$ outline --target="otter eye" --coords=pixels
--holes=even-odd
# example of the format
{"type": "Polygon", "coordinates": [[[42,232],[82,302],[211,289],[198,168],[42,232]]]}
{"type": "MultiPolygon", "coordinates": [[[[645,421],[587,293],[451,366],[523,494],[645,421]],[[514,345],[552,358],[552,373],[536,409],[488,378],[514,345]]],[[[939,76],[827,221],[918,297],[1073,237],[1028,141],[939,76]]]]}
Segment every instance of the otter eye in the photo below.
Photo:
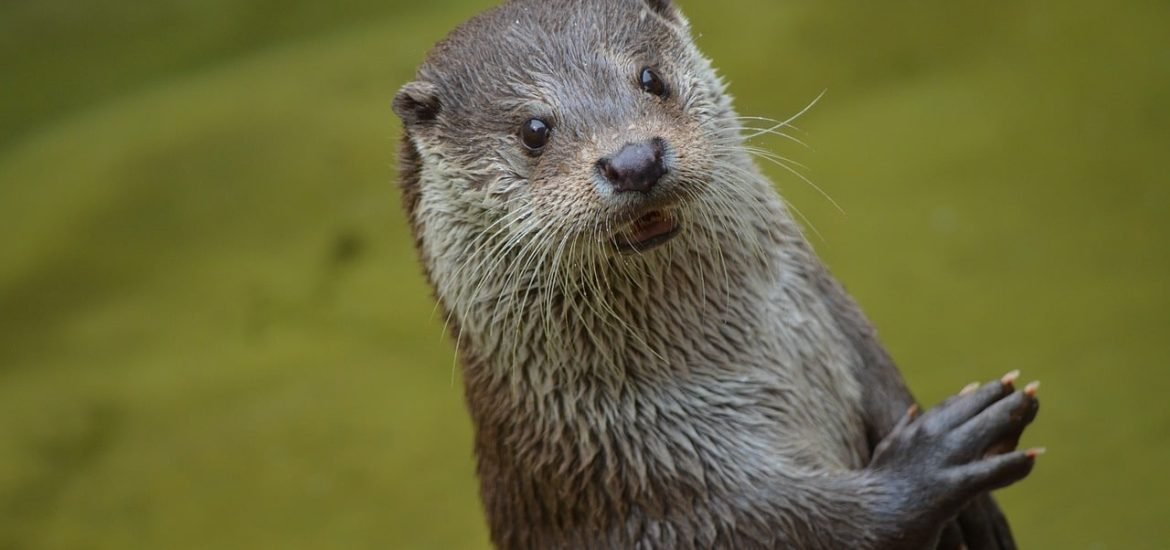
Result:
{"type": "Polygon", "coordinates": [[[666,85],[656,71],[648,67],[641,69],[639,80],[642,89],[646,92],[661,97],[665,97],[669,94],[666,85]]]}
{"type": "Polygon", "coordinates": [[[525,147],[531,150],[536,151],[544,147],[547,143],[550,137],[551,129],[549,125],[542,120],[534,118],[528,120],[522,124],[520,131],[521,140],[525,147]]]}

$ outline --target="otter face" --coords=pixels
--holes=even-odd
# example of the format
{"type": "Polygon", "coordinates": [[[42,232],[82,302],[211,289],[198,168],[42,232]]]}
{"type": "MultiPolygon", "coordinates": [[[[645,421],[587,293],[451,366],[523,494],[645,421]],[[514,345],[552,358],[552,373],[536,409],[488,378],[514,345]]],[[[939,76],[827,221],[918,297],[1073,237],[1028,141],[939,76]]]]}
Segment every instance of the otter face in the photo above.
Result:
{"type": "MultiPolygon", "coordinates": [[[[714,167],[734,144],[734,116],[721,83],[707,61],[690,43],[688,22],[668,0],[513,0],[462,25],[436,46],[418,72],[417,80],[404,86],[393,103],[406,128],[405,157],[417,159],[403,168],[408,205],[424,248],[443,246],[426,237],[427,225],[442,224],[445,231],[458,231],[478,247],[527,248],[528,255],[577,254],[612,256],[647,253],[700,224],[713,186],[727,183],[712,181],[714,167]]],[[[430,258],[444,252],[425,250],[430,258]]]]}
{"type": "Polygon", "coordinates": [[[753,165],[723,84],[690,38],[688,22],[668,0],[512,0],[461,25],[433,49],[415,77],[394,98],[394,109],[405,125],[400,161],[403,196],[422,263],[439,303],[477,354],[514,366],[527,362],[552,368],[585,363],[620,369],[623,352],[662,361],[660,336],[630,332],[629,326],[656,326],[666,319],[652,312],[691,307],[693,319],[724,310],[733,288],[746,288],[772,277],[774,229],[769,223],[781,214],[776,193],[753,165]]]}

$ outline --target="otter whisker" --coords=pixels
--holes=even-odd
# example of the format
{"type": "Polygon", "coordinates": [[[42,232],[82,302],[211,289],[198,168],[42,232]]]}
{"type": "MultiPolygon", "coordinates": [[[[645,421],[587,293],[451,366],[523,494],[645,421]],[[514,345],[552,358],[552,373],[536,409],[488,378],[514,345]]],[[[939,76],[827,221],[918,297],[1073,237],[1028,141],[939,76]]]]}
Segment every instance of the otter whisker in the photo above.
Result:
{"type": "MultiPolygon", "coordinates": [[[[777,121],[760,117],[755,118],[759,120],[767,120],[775,123],[774,128],[786,127],[796,127],[791,124],[794,122],[812,109],[824,96],[827,92],[827,90],[823,90],[804,107],[784,121],[777,121]]],[[[752,117],[736,117],[739,119],[749,119],[752,117]]]]}
{"type": "MultiPolygon", "coordinates": [[[[480,239],[472,243],[473,253],[466,255],[472,258],[480,257],[485,259],[492,257],[488,255],[476,254],[491,243],[480,238],[480,239]]],[[[447,332],[451,320],[459,306],[460,301],[456,299],[456,304],[450,306],[443,327],[443,333],[447,332]]],[[[455,272],[456,276],[460,276],[471,262],[469,261],[462,264],[456,268],[455,272]]],[[[476,286],[472,291],[468,301],[474,301],[476,295],[478,294],[480,286],[476,286]]],[[[462,339],[462,333],[465,328],[461,322],[457,342],[462,339]]],[[[514,212],[518,218],[522,218],[525,210],[521,210],[514,212]]],[[[511,213],[502,217],[501,220],[508,220],[512,215],[511,213]]],[[[460,316],[466,318],[466,311],[460,312],[460,316]]],[[[504,225],[500,231],[505,230],[510,223],[504,225]]],[[[476,263],[482,264],[484,260],[476,263]]],[[[458,343],[456,351],[458,353],[458,343]]],[[[438,307],[438,301],[435,306],[438,307]]],[[[481,284],[486,281],[481,281],[481,284]]]]}
{"type": "MultiPolygon", "coordinates": [[[[703,207],[698,209],[706,220],[705,226],[709,237],[708,246],[714,250],[722,275],[724,294],[724,305],[730,304],[731,288],[731,280],[727,266],[727,261],[722,247],[714,244],[720,242],[721,229],[718,224],[714,213],[711,209],[703,207]]],[[[722,207],[722,199],[717,197],[712,197],[711,199],[722,207]]],[[[704,204],[703,198],[696,193],[696,202],[699,204],[704,204]]],[[[705,189],[704,194],[716,194],[718,191],[705,189]]]]}
{"type": "MultiPolygon", "coordinates": [[[[707,242],[714,242],[715,238],[711,217],[706,209],[699,207],[694,209],[695,213],[703,219],[691,221],[692,227],[705,231],[708,235],[707,242]]],[[[698,261],[699,267],[699,272],[701,300],[705,307],[708,305],[707,286],[705,271],[704,266],[708,257],[706,254],[701,254],[698,261]]],[[[701,204],[701,197],[699,191],[690,187],[688,187],[683,191],[689,202],[701,204]]],[[[718,257],[722,260],[722,251],[717,247],[713,247],[718,257]]],[[[728,285],[725,279],[724,284],[728,285]]],[[[701,239],[697,242],[703,242],[701,239]]]]}
{"type": "MultiPolygon", "coordinates": [[[[506,214],[489,226],[482,232],[476,235],[475,239],[472,244],[473,252],[465,256],[472,259],[482,257],[477,253],[500,233],[499,231],[487,237],[488,232],[497,225],[501,223],[509,220],[516,216],[524,214],[524,210],[517,210],[506,214]]],[[[457,268],[453,275],[457,278],[463,275],[470,261],[461,263],[457,268]]],[[[432,318],[439,308],[440,302],[436,301],[431,314],[432,318]]],[[[450,314],[448,314],[448,318],[444,323],[444,329],[446,328],[450,314]]],[[[507,223],[504,223],[504,230],[506,230],[507,223]]]]}
{"type": "Polygon", "coordinates": [[[780,155],[766,149],[746,145],[741,147],[741,150],[758,156],[775,159],[786,163],[796,168],[807,170],[810,169],[805,165],[792,159],[780,155]]]}
{"type": "MultiPolygon", "coordinates": [[[[736,212],[738,206],[746,205],[759,215],[763,215],[758,204],[747,197],[732,196],[732,192],[739,193],[753,186],[754,174],[746,169],[731,162],[721,164],[721,168],[729,171],[732,185],[715,185],[708,188],[713,201],[712,212],[719,213],[724,222],[733,227],[737,228],[729,238],[741,240],[754,234],[753,228],[746,224],[749,217],[736,212]]],[[[759,240],[752,238],[748,244],[753,247],[757,258],[763,258],[766,254],[759,240]]]]}
{"type": "Polygon", "coordinates": [[[766,160],[780,167],[786,171],[797,177],[815,190],[839,211],[840,213],[845,214],[844,209],[823,189],[797,170],[790,166],[786,163],[781,161],[783,157],[779,157],[761,154],[754,151],[747,151],[760,158],[766,160]]]}
{"type": "MultiPolygon", "coordinates": [[[[720,146],[715,147],[723,152],[735,152],[742,151],[773,163],[795,175],[818,192],[840,211],[844,212],[837,202],[822,189],[793,168],[783,163],[788,159],[761,150],[739,146],[720,146]]],[[[786,205],[792,209],[817,236],[823,240],[823,236],[807,216],[793,203],[786,201],[786,205]]],[[[739,167],[733,168],[744,178],[751,179],[755,175],[745,171],[739,167]]]]}
{"type": "Polygon", "coordinates": [[[614,295],[615,289],[610,283],[610,278],[599,271],[606,266],[620,270],[622,269],[608,262],[604,263],[595,261],[590,263],[595,292],[589,296],[590,309],[601,318],[606,327],[615,328],[614,334],[627,335],[632,335],[635,342],[643,346],[649,354],[658,355],[649,342],[642,337],[640,332],[633,330],[628,320],[617,312],[608,297],[614,295]],[[602,291],[600,282],[604,282],[606,286],[604,294],[602,291]],[[593,304],[600,304],[602,307],[600,312],[593,304]],[[608,319],[616,320],[617,326],[611,324],[608,319]]]}
{"type": "MultiPolygon", "coordinates": [[[[515,226],[524,222],[532,213],[531,208],[522,208],[517,211],[519,215],[503,226],[487,241],[480,242],[469,255],[480,258],[475,264],[474,272],[494,273],[501,264],[507,260],[522,234],[515,226]],[[496,237],[504,231],[513,231],[512,235],[496,243],[496,237]]],[[[486,277],[481,277],[478,284],[473,287],[470,294],[470,301],[474,302],[485,285],[490,282],[498,285],[501,281],[491,281],[486,277]]],[[[464,264],[471,265],[471,261],[464,264]]],[[[492,318],[497,314],[493,313],[492,318]]]]}
{"type": "MultiPolygon", "coordinates": [[[[600,291],[600,286],[598,282],[598,263],[591,261],[588,265],[588,272],[585,278],[586,284],[586,292],[582,297],[582,301],[592,314],[590,318],[600,320],[603,324],[603,328],[616,328],[609,322],[610,317],[614,319],[627,330],[629,329],[621,318],[609,307],[600,291]],[[600,303],[606,306],[604,311],[599,311],[595,304],[600,303]]],[[[601,338],[590,328],[590,324],[577,304],[574,309],[577,313],[580,324],[585,328],[590,341],[597,350],[607,350],[600,355],[610,369],[619,369],[612,354],[608,352],[612,343],[601,338]]],[[[611,334],[621,334],[622,330],[616,330],[611,334]]]]}
{"type": "MultiPolygon", "coordinates": [[[[517,224],[522,223],[525,218],[533,214],[533,210],[529,207],[521,207],[502,216],[478,233],[476,239],[472,244],[471,249],[465,256],[470,259],[478,259],[479,261],[475,266],[476,271],[484,266],[485,262],[493,259],[494,255],[485,252],[491,247],[497,248],[497,252],[508,247],[508,238],[501,242],[497,239],[506,232],[513,231],[517,224]]],[[[456,276],[463,276],[463,270],[473,264],[469,261],[463,263],[456,272],[456,276]]]]}
{"type": "MultiPolygon", "coordinates": [[[[500,257],[496,263],[503,274],[499,283],[514,287],[523,286],[527,288],[547,286],[547,281],[542,280],[539,272],[532,268],[534,263],[538,260],[543,242],[550,238],[549,232],[537,232],[528,235],[522,239],[518,239],[509,247],[509,251],[516,251],[500,257]]],[[[513,310],[512,303],[508,303],[493,319],[499,321],[509,318],[513,310]]],[[[499,273],[493,270],[482,272],[486,275],[499,273]]]]}
{"type": "Polygon", "coordinates": [[[550,268],[544,271],[549,271],[550,286],[554,291],[545,293],[543,297],[542,316],[546,333],[554,335],[555,340],[550,341],[552,346],[559,346],[560,342],[555,339],[559,339],[561,332],[554,327],[554,320],[551,315],[554,305],[555,294],[560,294],[562,301],[570,298],[572,282],[569,278],[574,274],[562,269],[562,255],[564,254],[566,245],[573,241],[571,232],[566,231],[561,234],[560,241],[552,257],[550,268]]]}
{"type": "Polygon", "coordinates": [[[708,130],[712,135],[721,137],[725,134],[730,134],[739,140],[746,141],[765,135],[772,135],[780,138],[789,140],[806,148],[811,149],[810,145],[804,141],[787,133],[771,128],[763,128],[748,126],[730,126],[708,130]],[[744,132],[750,132],[745,135],[744,132]]]}
{"type": "Polygon", "coordinates": [[[482,274],[480,288],[502,263],[508,268],[504,270],[503,276],[494,281],[495,284],[503,284],[504,288],[516,289],[510,293],[501,293],[497,298],[495,306],[488,319],[490,323],[507,323],[507,319],[512,316],[512,306],[518,301],[525,300],[538,285],[539,281],[532,281],[530,277],[525,277],[525,265],[522,260],[535,250],[534,242],[538,240],[541,234],[518,230],[503,242],[501,249],[495,250],[494,264],[482,274]]]}
{"type": "MultiPolygon", "coordinates": [[[[538,280],[544,280],[542,286],[548,291],[537,294],[533,297],[533,303],[538,306],[547,302],[547,307],[541,306],[538,311],[540,322],[533,325],[541,329],[546,337],[551,337],[550,345],[557,345],[560,335],[550,329],[553,325],[550,312],[552,301],[559,292],[564,291],[558,287],[559,282],[557,269],[559,261],[556,256],[550,252],[564,246],[566,236],[568,231],[558,229],[552,224],[547,224],[549,229],[543,232],[543,237],[537,241],[530,259],[526,264],[526,270],[531,266],[531,276],[538,280]]],[[[516,318],[518,322],[525,316],[525,311],[521,310],[516,312],[516,318]]],[[[522,308],[527,304],[521,303],[522,308]]]]}
{"type": "MultiPolygon", "coordinates": [[[[783,205],[793,210],[797,215],[813,232],[819,238],[823,240],[824,237],[808,217],[794,204],[789,201],[785,201],[783,205]]],[[[737,166],[732,168],[738,178],[742,181],[747,181],[754,177],[754,174],[740,167],[737,166]]]]}

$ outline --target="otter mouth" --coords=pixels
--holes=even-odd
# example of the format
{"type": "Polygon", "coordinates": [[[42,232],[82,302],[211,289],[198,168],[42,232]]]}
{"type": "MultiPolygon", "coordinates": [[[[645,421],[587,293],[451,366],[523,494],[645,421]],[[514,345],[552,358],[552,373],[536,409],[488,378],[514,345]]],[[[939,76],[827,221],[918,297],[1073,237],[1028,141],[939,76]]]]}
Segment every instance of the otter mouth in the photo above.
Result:
{"type": "Polygon", "coordinates": [[[679,221],[669,212],[661,210],[653,210],[632,221],[627,228],[617,234],[613,241],[616,248],[623,253],[639,253],[651,250],[665,243],[678,235],[681,229],[679,221]]]}

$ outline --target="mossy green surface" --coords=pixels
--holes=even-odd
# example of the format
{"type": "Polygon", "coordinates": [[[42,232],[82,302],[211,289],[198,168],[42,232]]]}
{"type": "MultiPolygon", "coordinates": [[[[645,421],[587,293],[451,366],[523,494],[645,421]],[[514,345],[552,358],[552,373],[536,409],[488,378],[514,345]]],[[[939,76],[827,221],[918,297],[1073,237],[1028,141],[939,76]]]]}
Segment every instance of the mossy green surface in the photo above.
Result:
{"type": "MultiPolygon", "coordinates": [[[[393,181],[398,126],[388,102],[435,39],[491,2],[304,2],[171,0],[135,5],[96,0],[66,4],[21,0],[0,5],[0,444],[0,548],[483,548],[487,543],[476,497],[468,422],[450,348],[416,263],[393,181]]],[[[1049,447],[1030,480],[999,495],[1025,548],[1163,548],[1170,540],[1165,513],[1170,484],[1170,179],[1170,38],[1170,8],[1163,2],[955,2],[929,6],[904,0],[871,5],[730,0],[716,3],[684,2],[702,46],[728,78],[742,114],[786,118],[826,89],[825,97],[798,123],[811,150],[778,140],[759,143],[801,162],[844,213],[799,179],[769,166],[782,192],[815,226],[812,242],[869,313],[920,399],[932,404],[965,384],[1017,368],[1042,381],[1042,413],[1024,443],[1049,447]]]]}

